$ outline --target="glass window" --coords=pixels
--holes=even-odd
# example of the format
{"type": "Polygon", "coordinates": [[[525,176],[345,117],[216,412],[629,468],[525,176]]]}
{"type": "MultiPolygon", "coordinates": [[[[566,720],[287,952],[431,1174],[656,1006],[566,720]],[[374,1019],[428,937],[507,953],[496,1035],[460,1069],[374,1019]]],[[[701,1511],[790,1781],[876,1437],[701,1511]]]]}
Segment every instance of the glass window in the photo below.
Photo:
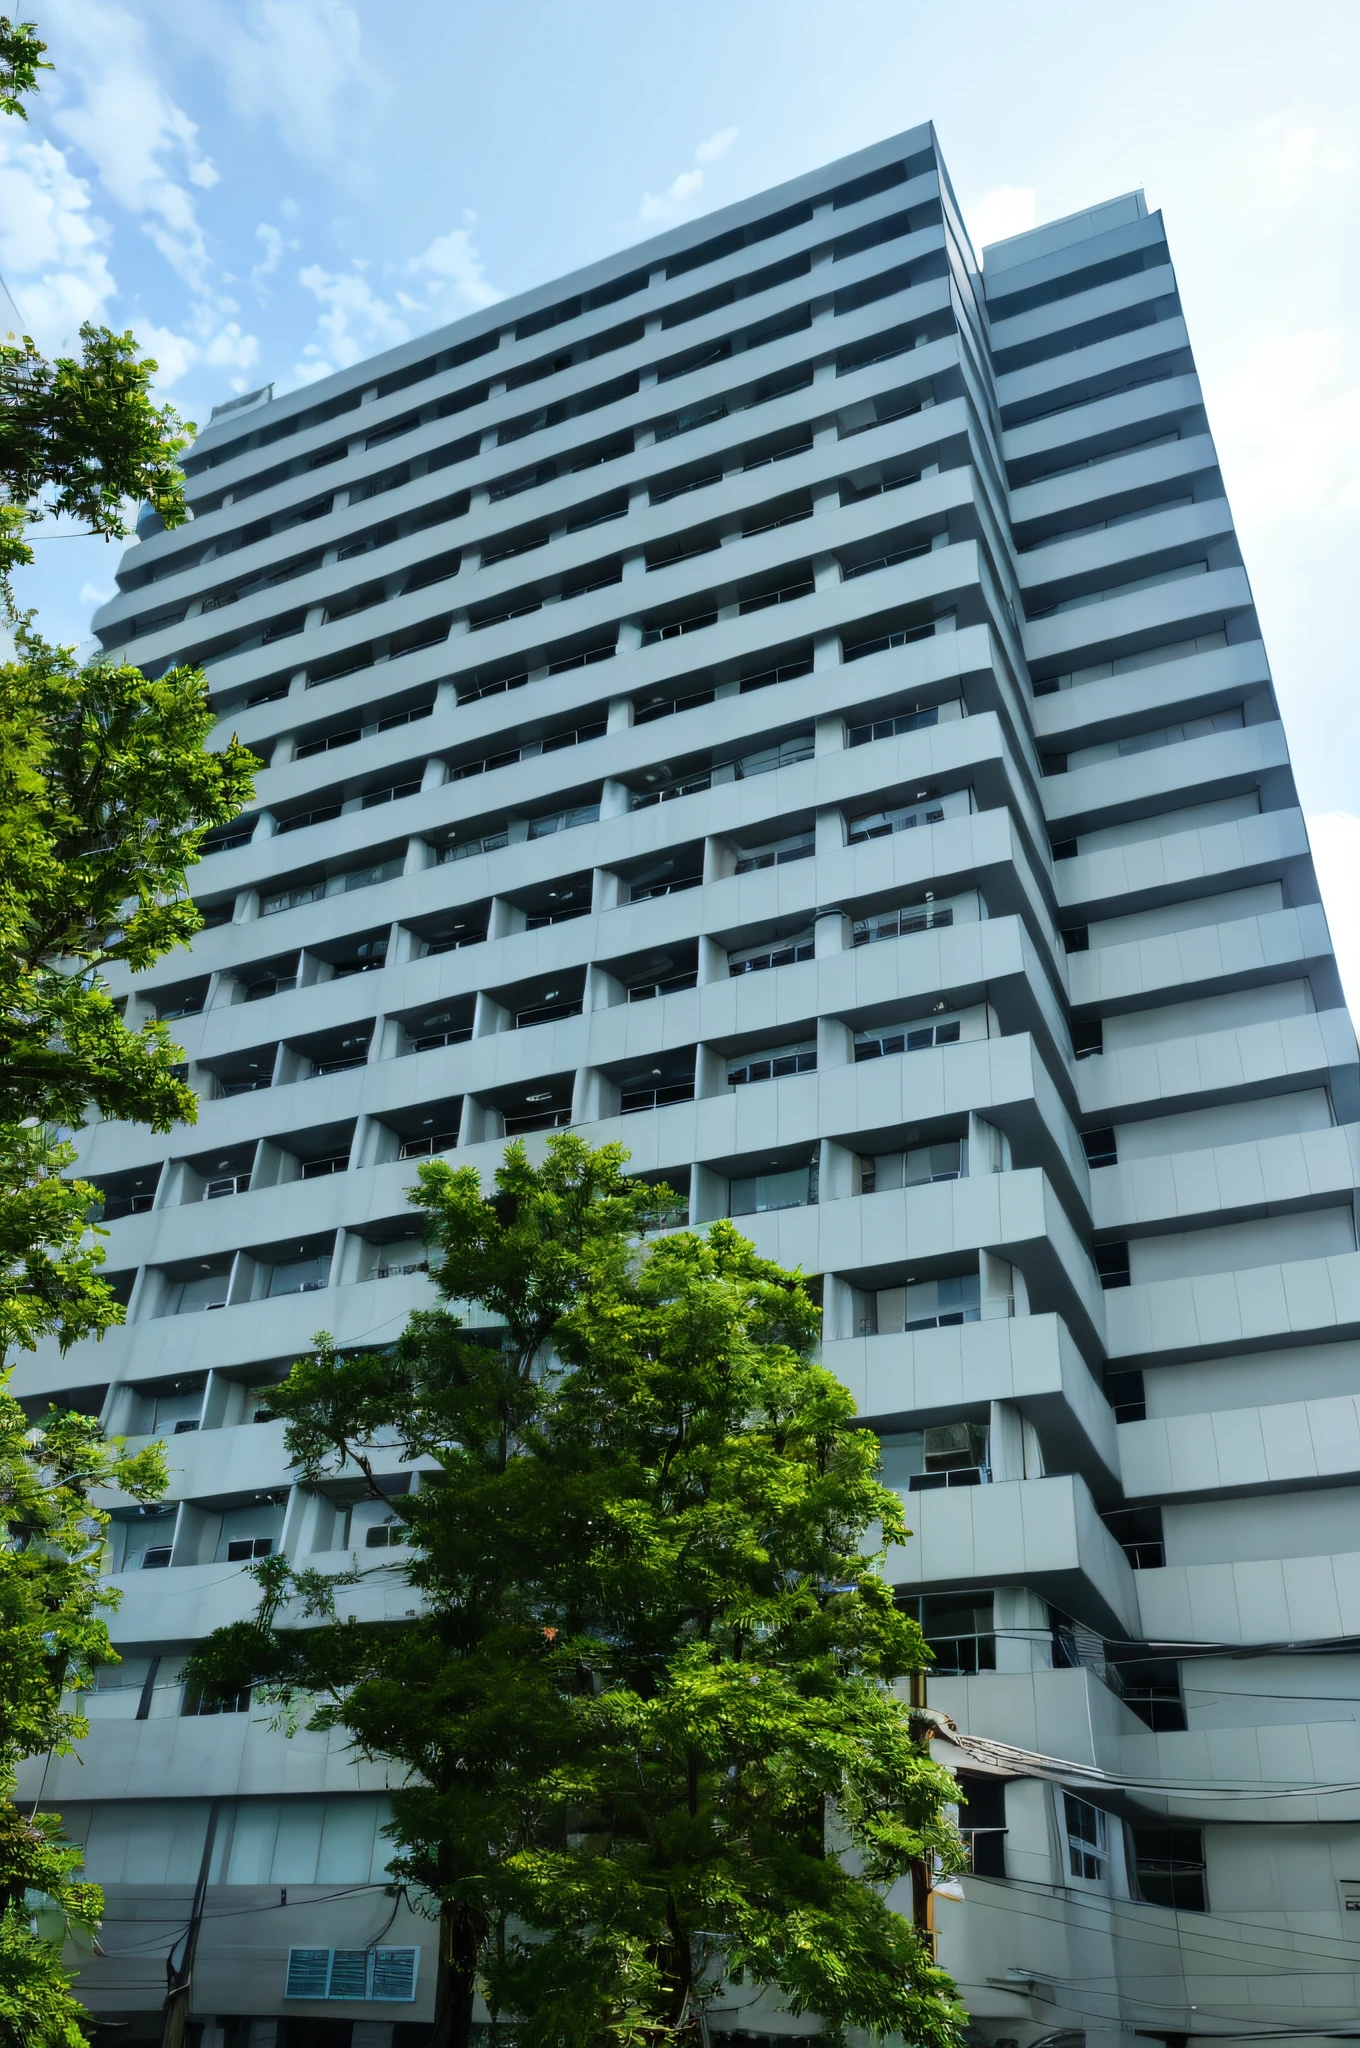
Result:
{"type": "Polygon", "coordinates": [[[884,1484],[897,1491],[924,1491],[955,1484],[983,1484],[989,1477],[989,1431],[986,1423],[964,1421],[893,1434],[881,1438],[881,1477],[884,1484]]]}
{"type": "Polygon", "coordinates": [[[275,1264],[270,1271],[268,1294],[271,1298],[288,1294],[320,1290],[328,1286],[331,1256],[328,1252],[321,1255],[275,1264]]]}
{"type": "Polygon", "coordinates": [[[1195,1827],[1134,1826],[1131,1831],[1134,1845],[1138,1893],[1145,1902],[1181,1910],[1207,1912],[1203,1832],[1195,1827]]]}
{"type": "Polygon", "coordinates": [[[1106,1875],[1108,1851],[1107,1817],[1104,1811],[1066,1791],[1063,1795],[1065,1828],[1068,1848],[1068,1864],[1070,1875],[1085,1881],[1102,1882],[1106,1875]]]}
{"type": "Polygon", "coordinates": [[[995,1669],[995,1645],[993,1595],[989,1592],[949,1592],[926,1595],[899,1595],[899,1605],[918,1622],[936,1661],[931,1671],[938,1676],[955,1676],[995,1669]]]}
{"type": "Polygon", "coordinates": [[[816,1071],[816,1048],[814,1044],[805,1045],[780,1047],[758,1055],[740,1056],[727,1063],[727,1078],[729,1085],[735,1086],[796,1073],[816,1071]]]}
{"type": "Polygon", "coordinates": [[[800,1206],[815,1200],[814,1169],[804,1166],[792,1169],[733,1179],[730,1183],[730,1215],[736,1216],[800,1206]]]}

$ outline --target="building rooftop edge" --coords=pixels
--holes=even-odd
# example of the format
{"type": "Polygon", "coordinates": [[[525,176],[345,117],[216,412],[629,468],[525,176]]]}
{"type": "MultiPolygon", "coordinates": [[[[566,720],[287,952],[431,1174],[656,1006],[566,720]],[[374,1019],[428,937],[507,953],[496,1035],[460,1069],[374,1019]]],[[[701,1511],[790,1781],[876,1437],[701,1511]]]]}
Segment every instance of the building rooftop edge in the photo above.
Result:
{"type": "MultiPolygon", "coordinates": [[[[777,212],[813,194],[830,181],[839,183],[868,173],[902,155],[938,148],[933,123],[927,121],[691,220],[537,284],[364,358],[360,362],[265,401],[276,418],[295,408],[306,408],[370,378],[380,367],[384,374],[422,356],[434,346],[475,336],[524,317],[563,296],[590,289],[636,267],[644,258],[656,264],[769,212],[777,212]]],[[[200,432],[194,446],[202,445],[217,430],[234,426],[245,409],[229,400],[214,409],[214,418],[200,432]]]]}
{"type": "Polygon", "coordinates": [[[1059,249],[1089,239],[1146,216],[1148,211],[1143,191],[1139,188],[1016,235],[982,246],[983,271],[989,276],[1034,261],[1059,249]]]}

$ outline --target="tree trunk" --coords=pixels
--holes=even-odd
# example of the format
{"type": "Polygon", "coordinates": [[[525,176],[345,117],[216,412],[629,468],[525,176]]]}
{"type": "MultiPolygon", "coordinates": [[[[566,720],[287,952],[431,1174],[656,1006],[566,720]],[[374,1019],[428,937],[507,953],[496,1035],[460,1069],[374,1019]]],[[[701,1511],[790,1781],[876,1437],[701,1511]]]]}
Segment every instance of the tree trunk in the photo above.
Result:
{"type": "Polygon", "coordinates": [[[481,1945],[481,1931],[474,1923],[475,1917],[459,1904],[445,1900],[441,1905],[434,2017],[431,2048],[470,2048],[478,1958],[481,1945]]]}

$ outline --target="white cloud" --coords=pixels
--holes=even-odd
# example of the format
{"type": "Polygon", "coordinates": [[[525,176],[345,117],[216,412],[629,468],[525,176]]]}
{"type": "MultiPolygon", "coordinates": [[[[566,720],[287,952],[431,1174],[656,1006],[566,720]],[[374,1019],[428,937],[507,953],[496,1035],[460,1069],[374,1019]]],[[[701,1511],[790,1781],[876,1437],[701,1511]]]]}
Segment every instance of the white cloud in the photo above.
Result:
{"type": "Polygon", "coordinates": [[[1355,884],[1360,868],[1360,817],[1348,812],[1332,812],[1310,817],[1306,822],[1342,982],[1352,1014],[1360,1013],[1360,893],[1355,884]]]}
{"type": "Polygon", "coordinates": [[[1249,141],[1216,161],[1202,180],[1206,197],[1248,233],[1267,233],[1329,182],[1349,176],[1356,166],[1353,152],[1345,141],[1324,135],[1312,122],[1289,109],[1260,122],[1249,141]]]}
{"type": "Polygon", "coordinates": [[[108,225],[92,214],[89,184],[72,173],[63,153],[48,141],[34,142],[0,135],[0,270],[9,282],[26,327],[49,354],[74,344],[83,320],[101,320],[116,288],[105,253],[109,235],[108,225]]]}
{"type": "Polygon", "coordinates": [[[299,282],[319,300],[324,309],[317,324],[321,342],[307,344],[303,358],[325,364],[312,375],[326,375],[335,367],[347,367],[374,350],[390,347],[407,338],[410,330],[398,314],[357,271],[332,273],[313,263],[299,273],[299,282]]]}
{"type": "Polygon", "coordinates": [[[738,137],[739,130],[734,126],[717,132],[695,147],[696,166],[681,172],[661,194],[644,193],[639,210],[641,220],[649,222],[676,222],[686,217],[691,210],[690,203],[703,186],[704,176],[702,165],[716,162],[738,137]]]}
{"type": "Polygon", "coordinates": [[[159,250],[193,289],[204,290],[207,248],[186,178],[200,188],[216,183],[218,174],[196,148],[196,126],[158,82],[146,25],[107,0],[52,0],[51,11],[64,36],[57,52],[63,77],[80,81],[84,101],[64,105],[55,112],[55,125],[92,159],[104,189],[120,205],[137,216],[159,250]]]}
{"type": "Polygon", "coordinates": [[[138,339],[141,351],[158,363],[157,388],[167,390],[181,380],[198,358],[199,350],[192,338],[153,324],[141,323],[138,329],[138,339]]]}
{"type": "MultiPolygon", "coordinates": [[[[413,259],[407,266],[408,274],[428,276],[427,289],[435,293],[450,285],[475,309],[499,302],[505,295],[485,279],[482,260],[467,229],[459,228],[435,239],[421,256],[413,259]]],[[[415,302],[403,298],[403,303],[414,306],[415,302]]]]}
{"type": "Polygon", "coordinates": [[[227,366],[242,370],[252,368],[259,360],[259,343],[254,335],[244,333],[236,321],[228,321],[212,338],[202,352],[202,359],[208,364],[220,367],[227,366]]]}
{"type": "Polygon", "coordinates": [[[110,601],[116,594],[116,586],[104,586],[88,581],[82,585],[79,596],[79,604],[92,610],[110,601]]]}
{"type": "Polygon", "coordinates": [[[314,163],[329,163],[352,144],[356,119],[362,111],[361,91],[371,95],[376,85],[372,65],[362,54],[359,14],[342,0],[252,0],[243,9],[236,0],[224,6],[195,0],[189,11],[190,23],[225,80],[227,96],[235,111],[249,119],[272,120],[286,148],[314,163]]]}
{"type": "Polygon", "coordinates": [[[249,279],[264,303],[268,296],[262,290],[263,281],[278,269],[286,246],[297,248],[297,243],[286,244],[283,234],[270,223],[260,223],[255,230],[256,239],[263,244],[264,253],[260,260],[250,271],[249,279]]]}
{"type": "Polygon", "coordinates": [[[1360,509],[1360,387],[1343,381],[1347,363],[1354,360],[1354,347],[1339,325],[1263,335],[1237,364],[1214,378],[1212,417],[1236,515],[1262,525],[1295,519],[1301,514],[1333,514],[1360,509]]]}
{"type": "Polygon", "coordinates": [[[294,364],[292,375],[298,384],[304,385],[333,374],[336,366],[326,361],[315,344],[307,344],[303,354],[304,359],[294,364]]]}
{"type": "Polygon", "coordinates": [[[479,308],[496,303],[505,295],[486,279],[481,258],[468,228],[457,228],[431,242],[424,252],[406,263],[402,274],[418,282],[412,291],[397,286],[393,304],[370,284],[358,263],[349,272],[330,272],[315,263],[299,272],[299,281],[322,305],[315,338],[306,344],[293,375],[307,383],[349,366],[371,352],[393,346],[436,321],[455,317],[467,307],[479,308]],[[451,302],[455,296],[465,301],[462,307],[451,302]]]}
{"type": "Polygon", "coordinates": [[[975,250],[979,252],[990,244],[1033,229],[1036,219],[1036,194],[1033,188],[1004,185],[995,188],[964,210],[965,219],[975,250]]]}
{"type": "Polygon", "coordinates": [[[717,132],[696,147],[695,154],[697,160],[701,165],[717,161],[738,137],[739,130],[735,125],[717,132]]]}

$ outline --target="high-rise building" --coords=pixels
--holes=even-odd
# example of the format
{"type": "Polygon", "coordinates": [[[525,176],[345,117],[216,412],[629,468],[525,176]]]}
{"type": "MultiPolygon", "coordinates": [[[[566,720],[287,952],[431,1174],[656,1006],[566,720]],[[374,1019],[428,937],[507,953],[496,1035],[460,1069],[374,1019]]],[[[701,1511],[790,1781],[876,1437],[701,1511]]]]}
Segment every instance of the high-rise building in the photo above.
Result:
{"type": "MultiPolygon", "coordinates": [[[[254,1604],[245,1562],[277,1548],[325,1567],[388,1545],[390,1524],[348,1484],[297,1485],[269,1391],[321,1326],[347,1347],[388,1341],[431,1292],[405,1190],[431,1153],[493,1170],[505,1137],[571,1127],[679,1190],[694,1224],[733,1215],[764,1252],[823,1277],[825,1358],[853,1389],[916,1533],[888,1567],[936,1651],[930,1698],[963,1728],[975,1870],[936,1921],[980,2044],[1321,2035],[1354,2019],[1360,1951],[1360,1298],[1358,1068],[1279,715],[1159,217],[1135,193],[973,254],[927,126],[276,400],[269,388],[220,408],[187,459],[193,522],[129,548],[100,638],[154,674],[180,659],[205,664],[222,721],[261,755],[257,808],[220,836],[194,877],[207,929],[127,990],[130,1016],[171,1020],[201,1104],[198,1125],[162,1136],[112,1123],[82,1135],[82,1169],[100,1185],[125,1327],[22,1366],[20,1391],[74,1401],[135,1440],[166,1437],[174,1479],[163,1511],[117,1506],[110,1563],[123,1661],[94,1696],[83,1754],[32,1771],[25,1792],[65,1812],[109,1898],[109,1925],[80,1987],[128,2044],[154,2036],[166,1954],[201,1905],[193,1999],[205,2048],[417,2042],[433,1988],[432,1926],[383,1894],[384,1772],[318,1735],[285,1736],[244,1700],[204,1713],[178,1679],[185,1647],[254,1604]]],[[[712,2017],[715,2034],[806,2031],[746,1992],[712,2017]]],[[[363,1611],[402,1612],[399,1575],[363,1611]]]]}

